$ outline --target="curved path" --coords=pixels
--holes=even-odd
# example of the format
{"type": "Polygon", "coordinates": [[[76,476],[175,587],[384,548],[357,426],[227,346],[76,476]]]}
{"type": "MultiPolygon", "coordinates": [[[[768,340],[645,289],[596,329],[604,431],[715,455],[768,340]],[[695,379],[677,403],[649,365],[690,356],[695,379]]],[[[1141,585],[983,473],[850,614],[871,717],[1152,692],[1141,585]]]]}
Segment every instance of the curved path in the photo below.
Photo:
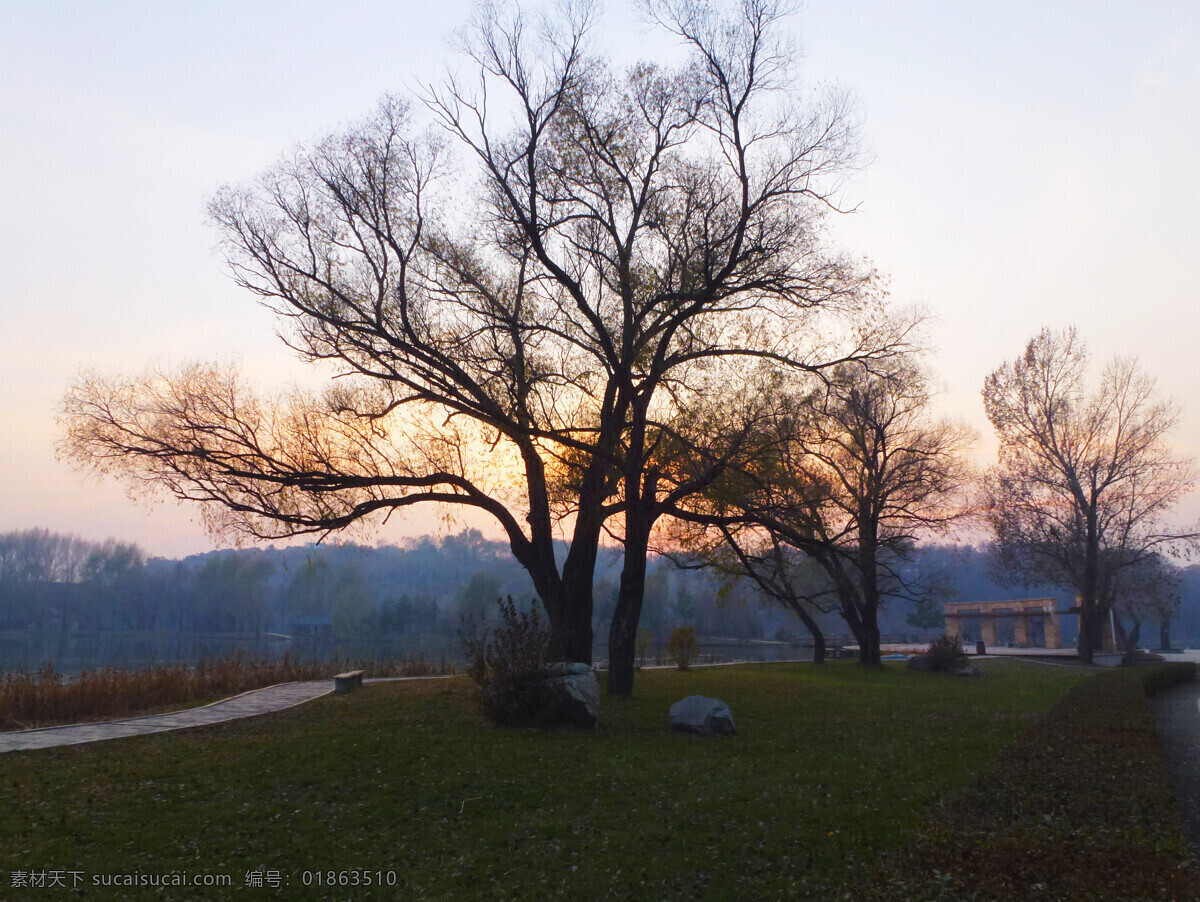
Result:
{"type": "Polygon", "coordinates": [[[331,680],[286,683],[247,692],[203,706],[164,714],[109,721],[76,724],[0,733],[0,753],[78,744],[207,725],[280,710],[317,698],[333,691],[333,684],[331,680]]]}
{"type": "MultiPolygon", "coordinates": [[[[286,709],[331,693],[334,687],[332,679],[285,683],[250,691],[202,706],[168,713],[116,720],[63,725],[0,733],[0,753],[78,744],[208,725],[286,709]]],[[[452,678],[452,674],[411,677],[382,677],[365,679],[363,683],[452,678]]]]}

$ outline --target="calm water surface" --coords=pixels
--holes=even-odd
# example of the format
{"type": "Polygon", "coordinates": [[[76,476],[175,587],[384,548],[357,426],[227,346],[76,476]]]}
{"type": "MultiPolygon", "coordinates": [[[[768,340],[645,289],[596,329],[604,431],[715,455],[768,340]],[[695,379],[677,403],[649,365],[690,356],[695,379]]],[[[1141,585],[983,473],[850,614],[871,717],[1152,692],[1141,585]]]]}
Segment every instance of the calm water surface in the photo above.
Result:
{"type": "MultiPolygon", "coordinates": [[[[164,633],[65,633],[38,631],[0,631],[0,672],[37,671],[49,662],[57,672],[68,674],[110,666],[134,669],[155,664],[183,664],[191,666],[207,660],[238,654],[253,658],[290,656],[305,660],[398,661],[423,657],[431,661],[461,662],[461,648],[456,638],[440,636],[407,637],[387,640],[283,639],[270,634],[242,636],[164,633]]],[[[811,649],[780,642],[701,641],[698,661],[713,660],[779,661],[811,658],[811,649]]],[[[651,648],[645,656],[645,664],[670,663],[663,650],[651,648]]],[[[597,643],[595,655],[597,660],[607,659],[607,644],[597,643]]]]}

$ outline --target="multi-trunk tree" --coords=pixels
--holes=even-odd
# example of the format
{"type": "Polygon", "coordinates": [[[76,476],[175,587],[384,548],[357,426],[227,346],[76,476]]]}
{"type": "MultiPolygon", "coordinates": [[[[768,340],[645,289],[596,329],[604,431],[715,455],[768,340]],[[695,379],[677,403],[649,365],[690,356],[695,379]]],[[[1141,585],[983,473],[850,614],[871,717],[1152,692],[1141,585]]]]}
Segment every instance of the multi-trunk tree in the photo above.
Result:
{"type": "Polygon", "coordinates": [[[1124,652],[1132,652],[1137,649],[1141,638],[1143,621],[1148,618],[1157,621],[1159,628],[1159,648],[1170,649],[1170,623],[1182,601],[1182,569],[1161,555],[1147,556],[1138,566],[1122,569],[1114,585],[1108,587],[1114,598],[1112,610],[1117,643],[1124,652]]]}
{"type": "MultiPolygon", "coordinates": [[[[621,70],[593,50],[594,5],[584,0],[539,17],[513,7],[482,6],[460,42],[468,67],[413,103],[391,97],[371,119],[292,155],[251,185],[223,190],[210,205],[237,281],[281,316],[283,338],[302,357],[337,377],[324,394],[259,398],[230,370],[198,365],[144,378],[85,376],[66,395],[64,453],[78,464],[203,504],[212,531],[270,537],[336,531],[419,503],[472,507],[493,517],[531,577],[569,660],[592,660],[592,583],[598,546],[606,528],[624,544],[625,560],[610,635],[610,692],[630,693],[649,537],[662,514],[728,463],[729,454],[705,454],[713,472],[664,486],[664,449],[681,447],[676,426],[710,387],[748,381],[750,366],[818,372],[842,360],[886,357],[896,349],[868,326],[846,330],[832,325],[871,304],[873,274],[825,249],[821,220],[836,204],[841,176],[854,162],[855,130],[844,98],[836,93],[802,96],[795,85],[779,0],[746,0],[727,13],[695,0],[647,0],[644,15],[684,44],[688,58],[674,68],[647,61],[621,70]],[[554,556],[559,538],[570,543],[564,560],[554,556]]],[[[751,422],[729,421],[722,436],[732,450],[751,422]]]]}
{"type": "Polygon", "coordinates": [[[986,411],[1000,441],[999,462],[987,477],[988,515],[1004,566],[1018,575],[1071,587],[1081,600],[1079,656],[1087,664],[1100,647],[1103,625],[1129,576],[1156,555],[1194,547],[1200,533],[1171,524],[1170,515],[1177,502],[1193,488],[1194,462],[1175,453],[1166,439],[1181,415],[1178,405],[1159,396],[1154,381],[1131,359],[1115,358],[1105,366],[1095,387],[1088,385],[1089,353],[1074,328],[1059,332],[1043,329],[1019,356],[988,375],[983,392],[986,411]]]}
{"type": "MultiPolygon", "coordinates": [[[[790,390],[776,407],[778,411],[756,449],[740,467],[731,469],[706,492],[693,495],[677,511],[685,548],[700,546],[693,529],[715,530],[754,578],[769,574],[777,584],[786,585],[788,558],[768,553],[777,546],[787,546],[807,556],[822,572],[825,583],[822,594],[804,599],[831,598],[859,644],[861,663],[880,663],[879,609],[890,598],[920,598],[922,589],[907,565],[916,540],[942,532],[971,510],[965,492],[970,480],[965,454],[974,437],[968,428],[954,421],[932,419],[929,409],[930,393],[925,376],[911,360],[897,359],[883,365],[846,364],[790,390]],[[744,550],[756,546],[763,550],[752,556],[744,550]]],[[[893,322],[893,329],[904,333],[904,325],[893,322]]]]}

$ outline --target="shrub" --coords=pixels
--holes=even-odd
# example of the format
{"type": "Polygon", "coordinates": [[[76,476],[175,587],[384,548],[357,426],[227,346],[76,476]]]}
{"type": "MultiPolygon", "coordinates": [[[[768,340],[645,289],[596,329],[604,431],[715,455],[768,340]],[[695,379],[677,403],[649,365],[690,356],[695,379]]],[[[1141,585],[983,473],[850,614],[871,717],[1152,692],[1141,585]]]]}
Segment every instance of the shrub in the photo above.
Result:
{"type": "Polygon", "coordinates": [[[698,647],[697,640],[694,627],[677,627],[671,634],[668,643],[668,652],[671,658],[680,670],[687,670],[698,647]]]}
{"type": "Polygon", "coordinates": [[[485,630],[477,637],[467,624],[460,633],[467,659],[467,673],[480,689],[481,704],[485,715],[495,723],[506,726],[523,726],[540,725],[540,697],[537,687],[538,682],[545,677],[547,666],[559,658],[553,630],[541,619],[535,600],[527,612],[518,612],[512,597],[497,600],[502,622],[492,631],[485,630]]]}
{"type": "Polygon", "coordinates": [[[953,673],[968,665],[968,658],[961,644],[960,637],[944,635],[931,641],[928,649],[924,654],[931,664],[930,669],[939,672],[953,673]]]}

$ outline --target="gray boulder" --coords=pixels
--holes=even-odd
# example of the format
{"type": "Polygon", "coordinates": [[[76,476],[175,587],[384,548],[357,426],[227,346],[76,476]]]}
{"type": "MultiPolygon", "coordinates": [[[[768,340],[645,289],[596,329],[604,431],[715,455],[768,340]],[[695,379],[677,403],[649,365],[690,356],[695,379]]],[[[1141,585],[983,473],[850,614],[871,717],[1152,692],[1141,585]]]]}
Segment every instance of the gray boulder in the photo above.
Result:
{"type": "Polygon", "coordinates": [[[952,675],[958,676],[977,677],[981,675],[980,669],[976,666],[968,664],[952,672],[952,675]]]}
{"type": "Polygon", "coordinates": [[[548,724],[570,724],[587,727],[594,727],[597,721],[599,702],[599,684],[592,667],[584,663],[549,664],[537,686],[538,696],[539,719],[548,724]]]}
{"type": "Polygon", "coordinates": [[[696,695],[685,698],[672,705],[669,712],[671,725],[674,729],[703,736],[711,736],[736,733],[735,726],[731,711],[727,704],[718,699],[696,695]]]}

